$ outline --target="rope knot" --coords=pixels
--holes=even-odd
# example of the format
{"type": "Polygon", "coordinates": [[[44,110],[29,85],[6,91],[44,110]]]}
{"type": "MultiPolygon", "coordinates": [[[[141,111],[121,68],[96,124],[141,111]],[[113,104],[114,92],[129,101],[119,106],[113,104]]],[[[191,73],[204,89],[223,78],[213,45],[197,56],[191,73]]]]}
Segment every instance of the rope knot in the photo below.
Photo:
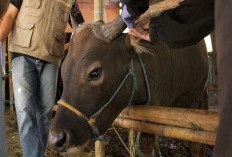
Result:
{"type": "Polygon", "coordinates": [[[88,122],[88,123],[91,127],[96,121],[96,119],[95,118],[91,118],[88,122]]]}

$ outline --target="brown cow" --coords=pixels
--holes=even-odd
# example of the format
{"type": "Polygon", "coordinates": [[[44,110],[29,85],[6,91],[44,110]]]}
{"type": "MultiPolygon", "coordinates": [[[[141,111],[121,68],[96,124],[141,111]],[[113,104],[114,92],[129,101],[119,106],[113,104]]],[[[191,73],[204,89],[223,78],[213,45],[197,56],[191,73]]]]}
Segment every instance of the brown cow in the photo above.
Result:
{"type": "Polygon", "coordinates": [[[126,107],[132,94],[134,83],[133,78],[136,78],[137,89],[132,98],[132,104],[142,104],[148,100],[147,85],[145,78],[147,76],[149,83],[151,98],[150,105],[192,108],[208,108],[200,103],[204,91],[208,73],[208,69],[207,56],[204,43],[200,42],[199,44],[181,49],[170,49],[160,42],[155,42],[151,44],[140,42],[135,46],[130,39],[128,34],[120,34],[125,27],[123,21],[119,18],[110,23],[101,25],[97,24],[91,24],[85,25],[74,33],[70,46],[70,49],[62,67],[63,92],[56,115],[50,130],[49,141],[49,145],[53,148],[59,151],[66,151],[70,148],[75,147],[85,147],[94,135],[95,139],[99,134],[103,134],[110,126],[119,113],[126,107]],[[150,53],[141,53],[141,57],[144,63],[147,75],[143,74],[142,66],[137,56],[137,52],[142,50],[150,53]],[[96,117],[92,116],[101,109],[103,110],[96,117]],[[120,83],[122,87],[119,89],[120,83]]]}

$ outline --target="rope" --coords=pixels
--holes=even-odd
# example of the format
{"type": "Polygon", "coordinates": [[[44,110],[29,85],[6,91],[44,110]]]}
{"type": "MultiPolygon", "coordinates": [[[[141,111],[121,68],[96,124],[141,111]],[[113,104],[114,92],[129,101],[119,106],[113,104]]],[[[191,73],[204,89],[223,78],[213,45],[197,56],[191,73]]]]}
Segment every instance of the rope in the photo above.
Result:
{"type": "Polygon", "coordinates": [[[145,82],[146,83],[147,95],[147,102],[143,105],[149,105],[151,101],[151,97],[150,88],[149,82],[147,76],[146,70],[144,66],[144,64],[142,60],[140,55],[137,53],[138,58],[140,62],[140,64],[142,68],[143,73],[145,82]]]}
{"type": "Polygon", "coordinates": [[[130,152],[124,141],[122,139],[120,135],[116,129],[113,125],[111,125],[116,134],[123,145],[130,155],[130,152]]]}

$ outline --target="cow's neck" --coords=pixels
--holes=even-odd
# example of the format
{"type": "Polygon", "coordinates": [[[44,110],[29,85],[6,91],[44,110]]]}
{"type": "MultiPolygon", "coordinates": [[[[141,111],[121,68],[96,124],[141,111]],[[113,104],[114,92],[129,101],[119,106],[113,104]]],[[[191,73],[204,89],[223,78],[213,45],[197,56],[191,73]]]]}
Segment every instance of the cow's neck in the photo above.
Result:
{"type": "Polygon", "coordinates": [[[149,101],[150,97],[148,95],[150,94],[150,90],[147,88],[150,88],[148,75],[147,74],[143,74],[148,72],[147,71],[145,64],[144,65],[145,58],[143,54],[139,55],[143,62],[143,63],[140,62],[138,57],[135,53],[135,55],[133,55],[134,64],[136,80],[137,85],[137,89],[134,96],[133,100],[133,104],[136,105],[143,105],[149,103],[150,99],[149,101]],[[148,79],[148,81],[147,83],[145,79],[148,79]],[[143,65],[145,70],[144,72],[143,68],[143,65]]]}
{"type": "MultiPolygon", "coordinates": [[[[133,59],[133,60],[135,71],[137,85],[137,89],[136,91],[132,102],[136,105],[142,105],[146,103],[148,99],[147,92],[146,84],[144,78],[143,70],[142,69],[141,64],[134,49],[130,44],[130,40],[128,36],[124,34],[118,38],[116,45],[117,45],[120,47],[121,51],[117,52],[117,54],[124,58],[126,60],[127,60],[129,66],[130,61],[133,59]],[[118,53],[120,53],[122,54],[118,54],[118,53]]],[[[140,55],[143,61],[147,74],[148,79],[151,83],[151,75],[150,73],[151,69],[153,62],[152,64],[151,54],[147,53],[148,54],[142,54],[144,53],[140,54],[140,55]]],[[[153,68],[152,70],[154,70],[153,68]]]]}

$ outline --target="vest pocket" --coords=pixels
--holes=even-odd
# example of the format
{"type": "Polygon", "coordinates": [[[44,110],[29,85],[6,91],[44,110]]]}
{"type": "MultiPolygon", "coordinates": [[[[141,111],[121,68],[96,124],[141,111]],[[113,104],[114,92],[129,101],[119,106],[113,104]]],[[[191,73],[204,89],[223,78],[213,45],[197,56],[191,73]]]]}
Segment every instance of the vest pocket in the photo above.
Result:
{"type": "MultiPolygon", "coordinates": [[[[61,58],[64,56],[64,50],[65,34],[64,32],[66,27],[66,23],[68,22],[70,10],[72,8],[65,5],[64,4],[68,3],[65,1],[61,3],[60,0],[58,0],[58,2],[56,8],[56,13],[53,23],[55,25],[51,26],[54,27],[53,31],[51,35],[52,35],[53,40],[50,46],[48,43],[46,46],[49,51],[50,54],[56,57],[61,58]]],[[[70,5],[71,7],[71,2],[70,5]]]]}
{"type": "Polygon", "coordinates": [[[55,38],[52,44],[52,51],[50,52],[51,54],[52,55],[56,57],[61,58],[64,56],[64,42],[60,41],[56,38],[55,38]]]}
{"type": "Polygon", "coordinates": [[[50,52],[50,54],[59,58],[63,57],[64,46],[65,38],[65,34],[66,22],[65,22],[59,18],[55,18],[54,21],[54,29],[52,33],[53,39],[53,41],[51,47],[52,47],[50,52]]]}
{"type": "Polygon", "coordinates": [[[16,27],[16,28],[12,30],[12,35],[11,42],[15,44],[16,45],[23,47],[30,47],[31,39],[32,37],[34,24],[25,24],[25,25],[21,27],[17,26],[16,27]]]}

